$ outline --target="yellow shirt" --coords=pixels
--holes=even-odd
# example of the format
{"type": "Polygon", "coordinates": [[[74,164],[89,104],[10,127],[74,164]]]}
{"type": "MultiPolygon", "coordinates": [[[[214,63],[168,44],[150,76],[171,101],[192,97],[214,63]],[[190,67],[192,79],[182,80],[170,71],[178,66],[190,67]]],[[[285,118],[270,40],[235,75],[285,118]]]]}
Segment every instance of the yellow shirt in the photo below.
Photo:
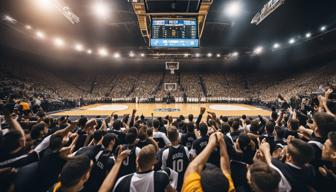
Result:
{"type": "MultiPolygon", "coordinates": [[[[187,176],[184,181],[182,189],[183,192],[203,192],[203,191],[201,183],[201,176],[197,173],[195,172],[188,175],[187,176]]],[[[229,184],[229,188],[228,192],[234,192],[235,190],[235,189],[231,175],[225,175],[225,176],[228,180],[229,184]]]]}

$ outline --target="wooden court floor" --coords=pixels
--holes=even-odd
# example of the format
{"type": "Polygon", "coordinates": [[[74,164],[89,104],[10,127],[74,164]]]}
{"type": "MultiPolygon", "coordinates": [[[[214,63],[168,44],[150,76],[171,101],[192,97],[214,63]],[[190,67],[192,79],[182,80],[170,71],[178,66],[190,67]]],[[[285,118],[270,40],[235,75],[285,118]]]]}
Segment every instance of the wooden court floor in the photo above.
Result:
{"type": "Polygon", "coordinates": [[[257,107],[251,105],[241,104],[227,104],[209,103],[195,104],[187,103],[189,104],[181,103],[170,104],[158,103],[142,103],[138,104],[132,103],[118,103],[114,104],[95,104],[73,109],[55,113],[51,114],[51,116],[78,116],[82,115],[89,116],[107,116],[114,112],[119,115],[131,114],[133,109],[136,109],[137,111],[136,115],[143,115],[149,118],[153,112],[154,117],[170,115],[170,116],[177,117],[182,114],[185,115],[192,114],[196,117],[199,113],[201,107],[205,107],[207,111],[215,112],[219,117],[219,115],[230,116],[242,116],[240,115],[255,116],[260,115],[265,116],[269,116],[271,112],[267,110],[257,107]]]}

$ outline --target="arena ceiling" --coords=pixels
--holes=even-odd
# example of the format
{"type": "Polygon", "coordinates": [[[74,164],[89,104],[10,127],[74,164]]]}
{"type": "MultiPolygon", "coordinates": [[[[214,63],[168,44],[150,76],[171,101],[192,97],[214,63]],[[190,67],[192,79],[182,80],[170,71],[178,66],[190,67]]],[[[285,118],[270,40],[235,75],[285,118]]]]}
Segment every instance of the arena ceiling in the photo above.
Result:
{"type": "MultiPolygon", "coordinates": [[[[235,50],[247,51],[261,44],[270,46],[275,42],[287,42],[290,37],[301,37],[307,32],[317,32],[322,25],[331,26],[335,26],[336,20],[336,1],[330,0],[313,1],[301,0],[286,0],[285,4],[275,11],[259,25],[250,24],[252,17],[259,11],[268,0],[236,0],[242,2],[243,8],[241,13],[236,18],[230,18],[225,15],[225,7],[230,0],[214,0],[209,12],[200,45],[200,50],[220,50],[229,52],[235,50]]],[[[23,24],[28,24],[47,33],[63,37],[68,41],[79,41],[95,49],[100,46],[105,46],[115,50],[134,50],[141,49],[146,47],[139,30],[138,23],[129,0],[106,0],[111,10],[109,16],[104,19],[99,19],[92,13],[92,7],[95,0],[64,0],[80,18],[80,24],[72,24],[55,10],[45,8],[39,4],[42,0],[8,0],[0,2],[0,10],[2,15],[8,14],[23,24]]],[[[1,35],[0,44],[13,48],[26,49],[28,52],[34,50],[35,44],[33,45],[21,42],[20,36],[25,36],[22,32],[19,34],[1,23],[0,28],[1,35]]],[[[36,42],[36,47],[44,49],[49,46],[36,42]]]]}

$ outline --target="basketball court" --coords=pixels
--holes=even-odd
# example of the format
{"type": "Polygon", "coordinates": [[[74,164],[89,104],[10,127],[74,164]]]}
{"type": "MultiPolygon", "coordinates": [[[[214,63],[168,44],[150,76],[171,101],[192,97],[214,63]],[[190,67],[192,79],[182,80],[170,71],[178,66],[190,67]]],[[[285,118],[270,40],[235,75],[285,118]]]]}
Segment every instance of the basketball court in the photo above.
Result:
{"type": "Polygon", "coordinates": [[[68,110],[51,114],[53,116],[78,116],[82,115],[89,116],[107,116],[114,112],[119,115],[131,114],[133,109],[137,109],[137,115],[143,115],[149,118],[153,112],[154,117],[169,115],[174,117],[178,117],[179,115],[184,114],[182,115],[192,114],[196,117],[199,113],[201,107],[205,107],[207,111],[215,112],[219,117],[219,115],[230,116],[242,116],[240,115],[255,116],[260,115],[265,116],[269,116],[271,112],[267,110],[255,106],[244,104],[230,104],[208,103],[201,104],[199,103],[195,104],[187,103],[189,104],[181,103],[170,104],[158,103],[142,103],[138,104],[130,103],[120,103],[116,104],[98,104],[90,105],[70,110],[68,110]]]}

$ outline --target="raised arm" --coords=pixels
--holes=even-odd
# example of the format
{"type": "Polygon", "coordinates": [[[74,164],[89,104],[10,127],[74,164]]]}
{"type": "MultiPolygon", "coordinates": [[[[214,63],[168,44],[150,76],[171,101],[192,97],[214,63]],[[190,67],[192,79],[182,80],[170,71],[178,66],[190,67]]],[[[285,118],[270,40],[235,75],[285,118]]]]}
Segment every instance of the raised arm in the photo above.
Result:
{"type": "Polygon", "coordinates": [[[208,143],[202,152],[192,161],[190,163],[185,173],[184,179],[185,178],[190,174],[195,172],[199,174],[200,174],[204,167],[210,155],[213,151],[217,145],[217,141],[215,134],[212,134],[209,139],[209,141],[208,143]]]}
{"type": "Polygon", "coordinates": [[[107,192],[111,191],[117,179],[118,174],[123,161],[130,153],[130,150],[124,150],[126,151],[122,151],[118,156],[114,165],[106,177],[99,189],[99,192],[107,192]]]}

